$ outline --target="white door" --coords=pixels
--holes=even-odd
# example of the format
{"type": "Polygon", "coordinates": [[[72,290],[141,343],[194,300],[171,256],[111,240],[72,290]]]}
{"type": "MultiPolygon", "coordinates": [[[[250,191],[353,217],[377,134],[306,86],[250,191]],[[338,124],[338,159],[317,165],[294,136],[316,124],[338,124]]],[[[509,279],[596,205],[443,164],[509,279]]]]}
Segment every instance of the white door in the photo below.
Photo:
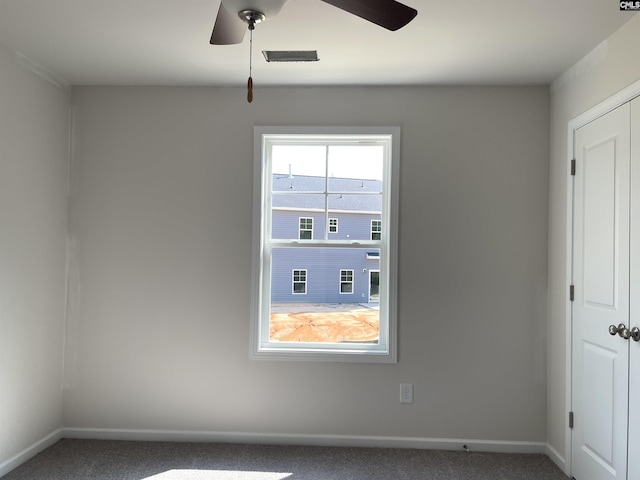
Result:
{"type": "MultiPolygon", "coordinates": [[[[640,330],[640,97],[631,102],[631,210],[630,214],[631,222],[631,269],[630,286],[631,290],[630,305],[630,328],[636,327],[640,330]]],[[[634,337],[630,342],[629,415],[629,459],[628,480],[640,480],[640,339],[636,341],[634,337]]]]}
{"type": "Polygon", "coordinates": [[[578,480],[606,480],[627,478],[627,435],[629,379],[629,341],[618,335],[610,335],[608,326],[629,325],[629,280],[630,107],[627,103],[576,131],[575,143],[576,169],[574,180],[574,223],[573,280],[575,295],[572,307],[572,409],[574,413],[574,428],[572,436],[572,474],[578,480]]]}

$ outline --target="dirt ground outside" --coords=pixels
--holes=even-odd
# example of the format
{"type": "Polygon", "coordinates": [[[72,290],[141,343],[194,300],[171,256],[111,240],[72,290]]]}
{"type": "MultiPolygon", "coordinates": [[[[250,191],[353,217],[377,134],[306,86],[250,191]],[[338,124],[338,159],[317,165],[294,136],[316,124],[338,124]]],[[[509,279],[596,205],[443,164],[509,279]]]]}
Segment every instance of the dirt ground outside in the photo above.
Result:
{"type": "Polygon", "coordinates": [[[379,334],[379,312],[377,304],[272,304],[270,319],[270,340],[285,342],[324,342],[328,343],[351,342],[374,342],[378,340],[379,334]]]}

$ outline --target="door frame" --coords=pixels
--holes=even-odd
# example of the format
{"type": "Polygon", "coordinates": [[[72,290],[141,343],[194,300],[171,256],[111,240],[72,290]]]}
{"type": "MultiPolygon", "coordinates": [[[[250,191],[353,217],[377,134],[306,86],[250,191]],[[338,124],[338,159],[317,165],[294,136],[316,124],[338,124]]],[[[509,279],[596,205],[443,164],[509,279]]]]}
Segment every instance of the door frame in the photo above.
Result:
{"type": "Polygon", "coordinates": [[[574,151],[575,147],[575,132],[580,128],[635,98],[640,96],[640,79],[627,87],[601,102],[568,122],[567,145],[567,164],[566,240],[565,290],[566,294],[565,309],[565,396],[565,444],[564,473],[572,478],[572,437],[573,431],[569,426],[568,418],[573,406],[572,378],[572,337],[573,333],[572,304],[569,297],[569,289],[573,282],[573,222],[574,178],[571,174],[571,162],[575,157],[574,151]]]}
{"type": "MultiPolygon", "coordinates": [[[[371,287],[372,283],[371,278],[373,273],[378,273],[378,277],[380,273],[380,269],[379,268],[377,269],[369,269],[369,273],[368,298],[368,303],[379,303],[379,295],[378,297],[378,301],[374,302],[372,302],[371,297],[371,287]]],[[[378,289],[379,287],[379,277],[378,279],[378,289]]]]}

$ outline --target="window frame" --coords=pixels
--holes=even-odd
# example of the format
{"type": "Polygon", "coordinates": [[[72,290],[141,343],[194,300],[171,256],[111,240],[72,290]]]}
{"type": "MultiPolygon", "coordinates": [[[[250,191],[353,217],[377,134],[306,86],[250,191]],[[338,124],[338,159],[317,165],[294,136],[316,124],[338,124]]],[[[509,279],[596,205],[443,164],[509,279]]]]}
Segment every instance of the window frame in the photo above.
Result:
{"type": "Polygon", "coordinates": [[[313,231],[314,225],[313,217],[299,217],[298,222],[298,240],[312,240],[314,239],[313,235],[313,231]],[[303,232],[310,232],[310,238],[307,239],[302,237],[303,232]],[[310,224],[310,228],[303,228],[303,222],[310,224]]]}
{"type": "MultiPolygon", "coordinates": [[[[254,130],[254,182],[251,307],[251,336],[250,359],[378,363],[397,363],[397,281],[400,145],[400,127],[316,127],[256,126],[254,130]],[[381,301],[380,306],[380,334],[378,343],[328,345],[295,343],[280,344],[269,341],[268,333],[271,291],[270,260],[265,252],[265,240],[272,245],[270,226],[271,205],[270,201],[272,177],[271,171],[270,148],[279,143],[292,143],[294,138],[299,143],[360,144],[367,142],[384,145],[385,153],[382,199],[383,203],[381,240],[343,241],[346,248],[380,248],[381,301]]],[[[304,241],[299,239],[290,241],[292,246],[299,248],[322,240],[304,241]]]]}
{"type": "Polygon", "coordinates": [[[328,222],[328,233],[338,233],[338,229],[339,221],[337,217],[329,217],[328,222]]]}
{"type": "Polygon", "coordinates": [[[354,295],[355,291],[354,290],[354,283],[355,273],[354,269],[340,269],[339,280],[339,293],[342,295],[354,295]],[[351,291],[345,292],[343,290],[343,285],[350,285],[351,291]],[[350,275],[350,280],[348,279],[350,275]]]}
{"type": "Polygon", "coordinates": [[[374,234],[378,234],[381,238],[382,226],[382,220],[378,219],[373,219],[371,220],[370,233],[370,239],[373,240],[380,240],[378,239],[374,239],[374,234]],[[374,229],[374,224],[378,227],[375,231],[374,229]]]}
{"type": "Polygon", "coordinates": [[[307,293],[308,269],[292,269],[292,295],[306,295],[307,293]],[[295,284],[304,284],[304,292],[295,292],[295,284]],[[296,280],[296,272],[304,272],[304,280],[296,280]]]}

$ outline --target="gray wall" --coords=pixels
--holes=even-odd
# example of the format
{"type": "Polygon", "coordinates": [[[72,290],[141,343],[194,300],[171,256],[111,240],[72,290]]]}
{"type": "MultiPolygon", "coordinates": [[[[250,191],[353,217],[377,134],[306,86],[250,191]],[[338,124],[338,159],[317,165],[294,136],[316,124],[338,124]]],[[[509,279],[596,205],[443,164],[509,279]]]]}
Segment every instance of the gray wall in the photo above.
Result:
{"type": "MultiPolygon", "coordinates": [[[[547,441],[561,462],[565,460],[566,430],[566,175],[567,121],[640,78],[640,67],[630,46],[640,44],[640,16],[636,16],[598,48],[557,80],[551,88],[551,167],[547,172],[548,94],[544,88],[455,88],[257,89],[254,105],[245,105],[241,89],[191,89],[79,88],[74,91],[76,145],[71,236],[69,315],[67,320],[64,425],[94,427],[254,431],[528,440],[547,441]],[[251,130],[254,125],[289,124],[373,124],[402,126],[400,266],[400,362],[396,365],[334,365],[299,363],[261,363],[248,361],[251,203],[251,130]],[[549,337],[545,343],[547,175],[549,179],[548,234],[549,337]],[[415,403],[411,406],[397,404],[399,381],[416,383],[415,403]]],[[[63,400],[60,389],[64,300],[64,240],[66,229],[67,94],[22,68],[10,52],[0,48],[0,373],[0,464],[60,426],[63,400]]]]}
{"type": "Polygon", "coordinates": [[[0,46],[0,473],[8,460],[60,427],[62,416],[62,362],[65,292],[65,246],[67,226],[67,183],[69,120],[69,94],[22,67],[12,53],[0,46]]]}
{"type": "Polygon", "coordinates": [[[72,89],[75,136],[70,224],[73,271],[68,337],[64,425],[73,427],[452,438],[544,442],[546,438],[546,329],[549,102],[548,88],[256,88],[254,104],[247,105],[242,89],[85,87],[72,89]],[[399,308],[399,364],[391,365],[249,361],[249,310],[251,267],[252,187],[252,130],[255,125],[372,125],[399,125],[402,129],[400,189],[399,308]],[[415,383],[415,404],[399,405],[399,383],[415,383]]]}
{"type": "Polygon", "coordinates": [[[549,445],[556,451],[559,462],[568,462],[566,444],[569,440],[567,433],[567,416],[566,399],[571,387],[566,383],[566,337],[571,333],[566,330],[566,312],[568,279],[566,266],[567,228],[568,149],[567,130],[569,121],[640,78],[640,64],[635,46],[640,44],[640,15],[635,15],[626,24],[593,51],[554,82],[551,88],[551,154],[550,177],[549,242],[549,332],[553,332],[548,339],[548,400],[549,410],[547,432],[549,445]]]}

